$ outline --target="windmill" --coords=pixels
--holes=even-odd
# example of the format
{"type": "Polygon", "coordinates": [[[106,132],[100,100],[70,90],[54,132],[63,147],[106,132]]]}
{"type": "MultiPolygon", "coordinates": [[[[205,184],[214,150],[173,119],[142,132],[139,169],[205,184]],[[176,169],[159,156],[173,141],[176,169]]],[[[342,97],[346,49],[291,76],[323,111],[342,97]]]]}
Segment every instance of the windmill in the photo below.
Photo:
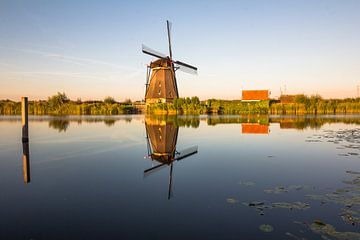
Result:
{"type": "Polygon", "coordinates": [[[171,39],[171,23],[167,20],[167,30],[169,50],[169,55],[167,56],[148,47],[142,44],[142,52],[152,56],[158,58],[157,60],[153,61],[147,66],[146,85],[145,96],[145,100],[147,104],[163,102],[172,102],[174,98],[178,98],[179,96],[177,83],[175,73],[178,69],[188,73],[197,74],[197,68],[183,62],[174,60],[172,56],[171,39]]]}
{"type": "Polygon", "coordinates": [[[153,173],[167,166],[170,167],[169,177],[168,192],[168,200],[172,195],[172,182],[173,166],[174,162],[188,157],[198,152],[198,147],[194,146],[181,151],[177,151],[176,146],[177,142],[178,130],[179,127],[173,122],[160,121],[155,119],[146,118],[145,121],[146,135],[147,143],[148,157],[153,161],[159,162],[158,164],[144,171],[144,177],[148,176],[153,173]]]}

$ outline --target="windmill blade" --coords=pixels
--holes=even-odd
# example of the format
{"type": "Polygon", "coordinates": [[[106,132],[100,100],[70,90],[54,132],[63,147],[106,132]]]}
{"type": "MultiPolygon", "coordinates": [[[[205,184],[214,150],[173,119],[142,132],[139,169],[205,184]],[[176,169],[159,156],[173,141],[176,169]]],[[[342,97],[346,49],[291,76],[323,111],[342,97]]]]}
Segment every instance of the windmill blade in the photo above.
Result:
{"type": "Polygon", "coordinates": [[[174,61],[175,67],[179,68],[178,69],[187,73],[193,74],[197,74],[197,67],[195,67],[191,65],[184,63],[180,61],[174,61]]]}
{"type": "Polygon", "coordinates": [[[149,55],[159,58],[167,58],[167,56],[166,55],[152,49],[148,47],[143,44],[142,45],[142,52],[149,55]]]}
{"type": "Polygon", "coordinates": [[[149,168],[144,171],[144,177],[146,177],[155,172],[161,169],[167,165],[166,163],[162,163],[162,164],[157,165],[153,167],[149,168]]]}
{"type": "Polygon", "coordinates": [[[170,167],[169,183],[168,190],[168,199],[169,199],[173,196],[172,187],[172,180],[173,166],[173,162],[170,167]]]}
{"type": "Polygon", "coordinates": [[[170,59],[172,59],[172,55],[171,40],[171,28],[172,24],[168,19],[167,21],[167,27],[168,39],[169,49],[169,53],[170,59]]]}
{"type": "Polygon", "coordinates": [[[149,138],[148,134],[146,131],[146,136],[147,146],[147,150],[148,156],[151,156],[152,152],[152,149],[149,138]]]}
{"type": "Polygon", "coordinates": [[[177,155],[174,160],[180,160],[195,154],[198,152],[198,146],[195,146],[188,148],[181,151],[177,153],[177,155]]]}

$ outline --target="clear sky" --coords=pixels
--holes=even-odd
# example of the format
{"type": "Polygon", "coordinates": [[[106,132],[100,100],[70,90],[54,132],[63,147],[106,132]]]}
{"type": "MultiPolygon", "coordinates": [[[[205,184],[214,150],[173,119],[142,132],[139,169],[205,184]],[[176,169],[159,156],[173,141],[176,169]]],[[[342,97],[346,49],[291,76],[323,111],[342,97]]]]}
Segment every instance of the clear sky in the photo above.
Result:
{"type": "Polygon", "coordinates": [[[58,91],[65,92],[71,99],[102,99],[106,96],[112,96],[117,100],[128,98],[139,101],[144,96],[146,65],[153,59],[140,51],[142,43],[167,54],[166,19],[172,21],[173,55],[175,59],[197,66],[199,70],[196,76],[178,72],[177,76],[180,96],[198,96],[202,99],[213,98],[240,99],[242,89],[270,89],[272,98],[280,95],[280,88],[287,93],[320,94],[324,97],[355,97],[360,80],[360,0],[343,0],[335,1],[329,0],[243,1],[96,1],[0,0],[0,99],[8,98],[17,100],[22,96],[28,96],[32,99],[45,99],[58,91]]]}

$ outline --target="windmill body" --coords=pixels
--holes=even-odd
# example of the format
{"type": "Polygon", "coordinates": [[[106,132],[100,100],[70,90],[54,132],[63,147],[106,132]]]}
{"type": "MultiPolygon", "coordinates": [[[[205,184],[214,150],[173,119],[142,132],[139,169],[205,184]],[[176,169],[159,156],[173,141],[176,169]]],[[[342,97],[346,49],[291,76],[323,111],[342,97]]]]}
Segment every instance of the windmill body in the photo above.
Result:
{"type": "Polygon", "coordinates": [[[182,70],[186,72],[193,73],[197,73],[197,68],[195,67],[180,61],[173,60],[172,56],[171,41],[171,23],[167,20],[167,27],[169,50],[169,56],[158,52],[149,48],[144,45],[142,47],[142,52],[157,58],[156,60],[151,62],[147,67],[146,88],[145,94],[145,98],[146,104],[158,103],[162,103],[173,102],[174,99],[179,97],[177,83],[175,73],[177,69],[182,70]]]}
{"type": "Polygon", "coordinates": [[[145,94],[146,103],[172,102],[174,98],[179,98],[175,81],[175,73],[169,61],[165,59],[159,59],[150,64],[151,74],[149,81],[149,85],[147,87],[146,96],[145,94]]]}

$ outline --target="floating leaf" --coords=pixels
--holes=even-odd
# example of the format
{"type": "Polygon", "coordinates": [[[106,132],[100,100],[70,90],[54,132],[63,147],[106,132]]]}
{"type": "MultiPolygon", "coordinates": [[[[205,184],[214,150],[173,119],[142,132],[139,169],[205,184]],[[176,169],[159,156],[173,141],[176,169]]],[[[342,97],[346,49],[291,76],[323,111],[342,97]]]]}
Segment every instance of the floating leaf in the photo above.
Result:
{"type": "Polygon", "coordinates": [[[254,186],[257,184],[255,182],[249,181],[240,181],[239,184],[243,186],[250,187],[254,186]]]}
{"type": "Polygon", "coordinates": [[[286,193],[290,191],[297,191],[301,190],[305,188],[310,188],[309,186],[297,185],[291,185],[287,186],[276,186],[275,188],[271,189],[265,189],[264,192],[271,194],[275,194],[286,193]]]}
{"type": "Polygon", "coordinates": [[[233,204],[238,203],[238,202],[239,201],[234,198],[227,198],[226,200],[229,204],[233,204]]]}
{"type": "Polygon", "coordinates": [[[315,220],[314,223],[315,224],[323,226],[327,225],[320,220],[315,220]]]}
{"type": "Polygon", "coordinates": [[[356,171],[353,171],[349,170],[345,172],[349,174],[360,175],[360,172],[356,171]]]}
{"type": "Polygon", "coordinates": [[[248,206],[259,206],[264,205],[264,202],[258,201],[253,201],[249,203],[248,202],[248,206]]]}
{"type": "Polygon", "coordinates": [[[259,229],[264,232],[271,232],[275,229],[270,225],[266,224],[263,224],[259,226],[259,229]]]}
{"type": "Polygon", "coordinates": [[[310,208],[310,205],[306,203],[298,202],[291,203],[285,202],[275,202],[277,203],[272,203],[272,207],[275,208],[283,208],[292,210],[293,209],[304,210],[310,208]]]}
{"type": "Polygon", "coordinates": [[[336,231],[336,230],[332,225],[323,223],[319,224],[318,222],[314,222],[314,223],[310,225],[310,228],[313,232],[326,237],[329,237],[340,240],[360,240],[360,233],[356,232],[342,232],[336,231]]]}

